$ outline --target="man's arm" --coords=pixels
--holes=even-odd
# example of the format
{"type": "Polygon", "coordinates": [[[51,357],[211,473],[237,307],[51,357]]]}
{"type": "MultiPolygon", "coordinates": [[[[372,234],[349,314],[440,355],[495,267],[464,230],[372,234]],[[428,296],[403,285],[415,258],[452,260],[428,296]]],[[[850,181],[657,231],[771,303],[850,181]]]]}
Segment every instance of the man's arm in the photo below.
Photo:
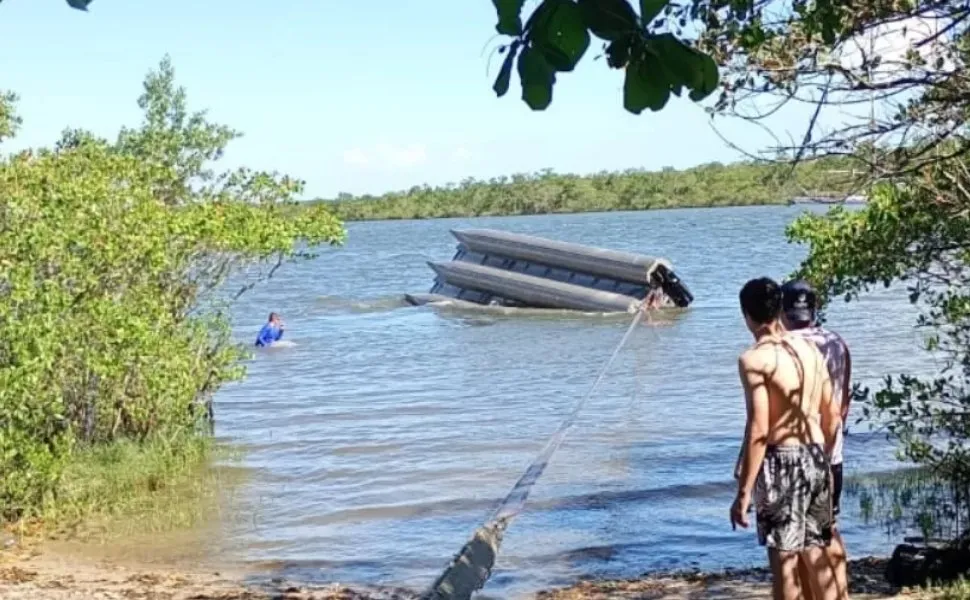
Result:
{"type": "Polygon", "coordinates": [[[737,481],[740,479],[742,463],[744,459],[744,453],[750,433],[748,423],[750,419],[750,410],[746,410],[746,422],[744,435],[739,451],[734,470],[734,477],[737,481]]]}
{"type": "MultiPolygon", "coordinates": [[[[752,408],[747,394],[746,393],[745,402],[746,419],[745,424],[744,435],[740,447],[734,470],[734,477],[736,480],[740,480],[742,464],[744,459],[745,451],[750,434],[750,424],[752,416],[752,408]]],[[[739,364],[739,374],[740,372],[740,361],[739,364]]],[[[742,383],[743,381],[743,374],[742,376],[742,383]]]]}
{"type": "Polygon", "coordinates": [[[821,415],[821,422],[825,443],[825,451],[827,456],[831,457],[835,447],[836,439],[838,432],[842,425],[842,420],[841,411],[839,403],[835,402],[833,395],[833,387],[831,379],[828,375],[827,371],[823,370],[822,390],[819,408],[821,415]]]}
{"type": "Polygon", "coordinates": [[[841,416],[843,424],[847,421],[851,399],[851,386],[852,364],[851,355],[848,346],[843,339],[841,340],[845,353],[845,371],[843,381],[841,416]]]}
{"type": "Polygon", "coordinates": [[[749,496],[765,456],[769,424],[769,396],[767,386],[768,382],[753,353],[747,352],[739,359],[739,373],[744,390],[748,412],[746,431],[747,435],[744,444],[742,465],[738,483],[738,496],[749,496]]]}

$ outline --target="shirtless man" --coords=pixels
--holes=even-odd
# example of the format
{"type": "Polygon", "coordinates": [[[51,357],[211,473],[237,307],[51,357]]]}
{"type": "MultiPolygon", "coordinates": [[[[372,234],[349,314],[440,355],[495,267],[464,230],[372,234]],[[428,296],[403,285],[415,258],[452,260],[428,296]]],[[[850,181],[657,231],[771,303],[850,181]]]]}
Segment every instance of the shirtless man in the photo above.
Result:
{"type": "Polygon", "coordinates": [[[741,308],[748,328],[756,342],[739,358],[739,373],[745,391],[747,419],[744,443],[739,459],[738,490],[730,512],[732,526],[748,527],[748,510],[754,503],[759,543],[766,546],[773,577],[773,597],[777,600],[795,600],[801,597],[800,584],[810,586],[815,599],[835,600],[848,598],[847,590],[838,585],[833,568],[827,567],[826,548],[831,540],[833,523],[831,477],[828,458],[834,447],[841,420],[838,406],[833,402],[831,382],[822,356],[814,345],[803,338],[787,334],[780,320],[782,297],[780,286],[768,277],[746,282],[740,293],[741,308]],[[807,581],[799,581],[798,568],[800,559],[810,566],[807,581]]]}

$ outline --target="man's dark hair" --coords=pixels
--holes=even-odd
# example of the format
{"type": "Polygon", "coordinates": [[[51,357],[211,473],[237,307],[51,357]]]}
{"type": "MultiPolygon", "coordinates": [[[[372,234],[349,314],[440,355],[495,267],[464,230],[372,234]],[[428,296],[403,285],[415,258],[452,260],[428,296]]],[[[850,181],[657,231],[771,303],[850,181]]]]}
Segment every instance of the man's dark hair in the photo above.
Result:
{"type": "Polygon", "coordinates": [[[278,315],[276,312],[271,312],[268,319],[270,321],[272,321],[279,316],[278,315]]]}
{"type": "Polygon", "coordinates": [[[767,277],[761,277],[747,281],[742,288],[739,295],[742,311],[754,322],[760,324],[767,324],[779,318],[781,312],[782,298],[781,288],[777,282],[767,277]]]}

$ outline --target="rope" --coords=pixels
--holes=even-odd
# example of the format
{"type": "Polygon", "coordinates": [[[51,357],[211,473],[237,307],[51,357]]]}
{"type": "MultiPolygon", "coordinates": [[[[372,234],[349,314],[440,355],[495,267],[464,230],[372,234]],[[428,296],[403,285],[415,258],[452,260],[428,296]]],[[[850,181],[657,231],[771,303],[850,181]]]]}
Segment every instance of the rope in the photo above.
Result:
{"type": "Polygon", "coordinates": [[[583,407],[598,387],[605,375],[643,316],[644,310],[637,310],[628,328],[586,393],[582,396],[539,453],[494,512],[491,518],[478,529],[422,598],[426,600],[468,600],[474,591],[481,588],[487,580],[495,562],[504,532],[513,519],[522,511],[532,488],[544,471],[550,460],[565,438],[583,407]]]}

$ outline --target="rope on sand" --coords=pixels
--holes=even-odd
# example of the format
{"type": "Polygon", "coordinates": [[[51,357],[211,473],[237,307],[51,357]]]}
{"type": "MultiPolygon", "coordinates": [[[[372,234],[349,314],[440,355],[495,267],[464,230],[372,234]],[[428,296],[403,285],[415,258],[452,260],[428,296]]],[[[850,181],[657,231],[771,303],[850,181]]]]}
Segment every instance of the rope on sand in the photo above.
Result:
{"type": "Polygon", "coordinates": [[[529,466],[490,518],[477,530],[427,592],[422,596],[422,600],[469,600],[472,593],[482,588],[489,577],[496,560],[505,530],[513,519],[522,511],[532,488],[542,474],[553,455],[559,447],[585,404],[592,395],[624,346],[643,315],[644,310],[637,310],[630,325],[597,376],[592,385],[552,435],[536,458],[529,466]]]}

